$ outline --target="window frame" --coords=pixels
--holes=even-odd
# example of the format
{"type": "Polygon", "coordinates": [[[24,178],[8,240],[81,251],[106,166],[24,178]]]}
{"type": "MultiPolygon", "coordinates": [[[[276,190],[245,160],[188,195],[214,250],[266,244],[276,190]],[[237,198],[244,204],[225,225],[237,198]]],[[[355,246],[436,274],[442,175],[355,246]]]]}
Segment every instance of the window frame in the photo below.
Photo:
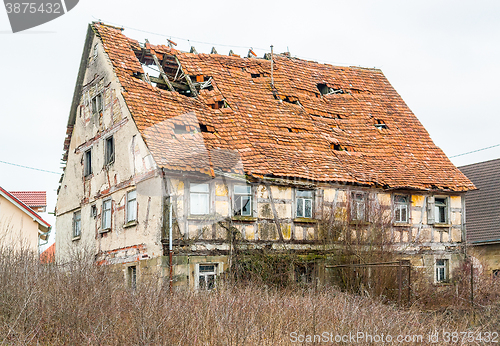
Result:
{"type": "Polygon", "coordinates": [[[72,231],[73,239],[79,239],[81,236],[81,210],[80,210],[73,212],[73,227],[72,231]]]}
{"type": "Polygon", "coordinates": [[[93,174],[92,165],[92,148],[90,148],[84,151],[84,159],[83,157],[84,165],[84,177],[87,177],[92,175],[93,174]]]}
{"type": "Polygon", "coordinates": [[[102,205],[102,209],[101,214],[102,214],[101,219],[101,232],[107,232],[111,230],[112,226],[112,198],[105,198],[107,199],[103,199],[102,205]],[[107,220],[106,213],[109,213],[109,226],[106,225],[105,222],[107,220]],[[109,202],[109,209],[106,208],[106,203],[109,202]]]}
{"type": "Polygon", "coordinates": [[[127,224],[135,222],[139,221],[138,220],[138,210],[137,195],[137,191],[138,190],[135,189],[127,191],[126,196],[126,204],[125,219],[125,223],[127,224]],[[130,216],[130,211],[135,208],[135,217],[131,219],[130,216]],[[135,194],[134,198],[130,198],[130,194],[135,192],[135,194]],[[130,204],[131,200],[135,202],[131,209],[130,204]]]}
{"type": "Polygon", "coordinates": [[[435,282],[438,283],[445,283],[449,281],[449,259],[445,258],[437,258],[435,261],[435,282]],[[442,264],[437,262],[442,261],[442,264]]]}
{"type": "Polygon", "coordinates": [[[196,269],[195,288],[198,290],[202,290],[207,291],[214,290],[217,286],[220,271],[219,270],[219,263],[209,262],[211,263],[196,263],[196,269]],[[213,266],[213,270],[201,272],[200,268],[201,266],[213,266]],[[212,286],[207,286],[207,277],[213,276],[212,286]],[[203,281],[200,280],[202,276],[204,277],[203,281]],[[203,285],[202,282],[206,282],[203,285]]]}
{"type": "Polygon", "coordinates": [[[435,196],[434,199],[434,224],[440,225],[438,224],[444,225],[449,223],[449,204],[450,206],[449,197],[447,196],[435,196]],[[441,221],[440,217],[441,215],[440,210],[442,209],[443,211],[444,221],[441,221]],[[444,200],[444,205],[439,205],[438,207],[438,200],[444,200]]]}
{"type": "Polygon", "coordinates": [[[393,217],[394,223],[399,224],[408,224],[410,223],[411,215],[411,195],[409,194],[398,193],[393,195],[393,217]],[[405,207],[406,215],[406,220],[397,219],[397,212],[400,211],[403,206],[405,207]],[[402,202],[396,201],[397,197],[406,197],[406,202],[402,202]]]}
{"type": "Polygon", "coordinates": [[[211,184],[207,182],[198,183],[194,182],[189,184],[189,215],[198,216],[209,215],[211,210],[210,206],[211,202],[211,184]],[[206,198],[206,208],[200,212],[193,206],[194,196],[206,198]],[[197,186],[201,186],[206,184],[207,188],[207,191],[193,191],[193,187],[197,186]],[[196,209],[197,213],[192,211],[196,209]]]}
{"type": "Polygon", "coordinates": [[[137,265],[132,265],[127,267],[127,283],[128,287],[134,290],[137,288],[137,265]]]}
{"type": "Polygon", "coordinates": [[[295,189],[295,217],[305,219],[314,219],[314,204],[315,192],[314,190],[300,189],[295,189]],[[308,217],[306,214],[306,201],[310,201],[310,214],[308,217]],[[301,209],[301,213],[299,213],[299,205],[302,205],[301,209]],[[304,195],[310,192],[310,196],[306,196],[304,195]],[[299,194],[305,194],[301,196],[299,194]],[[299,202],[300,199],[303,202],[299,202]]]}
{"type": "Polygon", "coordinates": [[[368,193],[364,191],[351,191],[350,196],[350,207],[349,216],[351,221],[360,222],[366,222],[368,219],[367,211],[368,197],[368,193]],[[359,207],[362,206],[362,218],[359,217],[359,207]],[[357,200],[355,199],[357,195],[362,195],[362,200],[357,200]],[[354,210],[356,210],[356,215],[354,215],[354,210]]]}
{"type": "Polygon", "coordinates": [[[114,136],[112,135],[105,138],[104,143],[104,151],[105,165],[107,166],[115,162],[115,145],[114,136]],[[111,152],[110,150],[109,143],[111,143],[111,152]]]}
{"type": "Polygon", "coordinates": [[[253,200],[253,194],[254,190],[252,185],[248,184],[234,184],[233,187],[233,209],[232,216],[252,217],[254,215],[253,210],[254,205],[253,200]],[[247,197],[249,205],[247,209],[249,209],[249,213],[244,215],[242,211],[244,206],[242,205],[244,197],[247,197]],[[244,193],[238,192],[237,193],[236,188],[238,187],[245,187],[250,190],[244,193]],[[238,203],[241,203],[238,209],[238,203]]]}
{"type": "Polygon", "coordinates": [[[92,114],[100,114],[103,110],[103,94],[102,92],[98,92],[93,98],[92,96],[91,102],[92,114]]]}

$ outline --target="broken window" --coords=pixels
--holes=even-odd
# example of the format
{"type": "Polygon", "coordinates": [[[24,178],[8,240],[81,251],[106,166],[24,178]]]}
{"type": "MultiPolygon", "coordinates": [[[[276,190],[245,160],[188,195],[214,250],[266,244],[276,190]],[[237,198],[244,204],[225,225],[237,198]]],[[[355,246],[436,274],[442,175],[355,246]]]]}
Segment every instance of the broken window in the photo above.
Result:
{"type": "Polygon", "coordinates": [[[73,238],[76,238],[81,236],[81,211],[79,210],[73,214],[73,238]]]}
{"type": "Polygon", "coordinates": [[[307,284],[312,283],[313,283],[314,277],[315,266],[314,263],[300,263],[295,266],[295,279],[297,283],[307,284]]]}
{"type": "Polygon", "coordinates": [[[410,196],[408,195],[394,195],[394,222],[399,223],[408,223],[409,219],[409,208],[410,196]]]}
{"type": "Polygon", "coordinates": [[[113,136],[111,136],[105,139],[105,164],[108,165],[114,162],[115,155],[115,151],[114,140],[113,136]]]}
{"type": "Polygon", "coordinates": [[[448,277],[449,273],[448,268],[448,259],[437,259],[435,264],[436,274],[436,282],[444,282],[448,281],[448,277]]]}
{"type": "Polygon", "coordinates": [[[137,266],[129,266],[127,270],[128,271],[127,276],[128,274],[128,286],[132,289],[136,289],[137,285],[137,266]]]}
{"type": "Polygon", "coordinates": [[[137,194],[136,190],[132,190],[132,191],[127,192],[127,196],[126,219],[126,223],[133,221],[137,221],[137,194]]]}
{"type": "Polygon", "coordinates": [[[102,93],[98,93],[97,95],[92,98],[92,110],[93,114],[98,114],[102,112],[103,108],[103,100],[102,93]]]}
{"type": "Polygon", "coordinates": [[[93,50],[93,58],[95,59],[98,55],[98,44],[95,44],[93,50]]]}
{"type": "Polygon", "coordinates": [[[247,185],[234,185],[234,215],[247,216],[252,216],[252,190],[251,186],[247,185]]]}
{"type": "Polygon", "coordinates": [[[208,182],[203,184],[190,184],[190,215],[205,215],[209,214],[209,186],[208,182]]]}
{"type": "Polygon", "coordinates": [[[440,198],[436,197],[435,200],[435,204],[434,208],[435,212],[435,223],[437,223],[446,224],[448,219],[448,200],[445,196],[440,198]]]}
{"type": "Polygon", "coordinates": [[[88,149],[84,154],[84,176],[86,177],[92,174],[92,149],[88,149]]]}
{"type": "Polygon", "coordinates": [[[296,190],[296,218],[312,218],[313,210],[313,191],[309,190],[296,190]]]}
{"type": "Polygon", "coordinates": [[[111,208],[112,206],[112,201],[110,197],[109,199],[105,199],[103,202],[102,211],[102,231],[110,230],[111,228],[111,220],[112,212],[111,208]]]}
{"type": "Polygon", "coordinates": [[[203,290],[210,290],[214,289],[216,285],[217,271],[217,264],[198,264],[198,289],[203,290]]]}
{"type": "Polygon", "coordinates": [[[352,221],[365,221],[366,219],[366,201],[367,197],[366,193],[362,192],[351,192],[351,210],[350,212],[352,221]]]}

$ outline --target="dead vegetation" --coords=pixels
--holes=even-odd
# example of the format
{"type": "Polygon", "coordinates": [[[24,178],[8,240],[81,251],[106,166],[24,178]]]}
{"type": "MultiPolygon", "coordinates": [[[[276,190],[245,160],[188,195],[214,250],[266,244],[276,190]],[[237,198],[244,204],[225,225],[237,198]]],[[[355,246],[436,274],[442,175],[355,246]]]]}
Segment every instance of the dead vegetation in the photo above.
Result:
{"type": "Polygon", "coordinates": [[[143,276],[135,291],[126,287],[122,275],[113,274],[108,267],[95,265],[90,258],[77,258],[72,264],[65,267],[39,264],[34,255],[26,251],[15,252],[3,248],[0,254],[0,345],[176,345],[292,345],[292,335],[319,335],[325,332],[334,336],[360,332],[375,335],[428,335],[436,330],[459,331],[497,331],[500,326],[498,303],[491,302],[492,286],[480,300],[481,290],[477,292],[480,304],[476,306],[476,321],[473,321],[467,303],[450,305],[445,309],[422,312],[415,308],[399,309],[392,305],[384,304],[375,299],[344,293],[330,287],[304,286],[277,289],[251,283],[237,286],[220,283],[218,290],[207,292],[178,291],[171,294],[158,278],[143,276]]]}

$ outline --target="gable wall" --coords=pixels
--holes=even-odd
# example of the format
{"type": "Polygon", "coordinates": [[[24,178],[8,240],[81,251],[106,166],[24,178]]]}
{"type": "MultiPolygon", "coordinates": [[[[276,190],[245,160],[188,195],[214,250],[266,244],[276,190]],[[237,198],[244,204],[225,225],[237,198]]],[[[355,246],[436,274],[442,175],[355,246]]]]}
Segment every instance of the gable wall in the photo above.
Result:
{"type": "Polygon", "coordinates": [[[64,262],[69,259],[75,251],[87,250],[94,255],[142,244],[140,254],[158,255],[161,220],[161,206],[162,196],[161,183],[156,165],[138,131],[121,95],[122,90],[114,73],[110,62],[103,49],[99,39],[95,35],[92,44],[91,56],[88,60],[82,91],[71,138],[68,159],[57,202],[57,259],[64,262]],[[125,227],[126,199],[127,191],[137,189],[137,208],[139,223],[125,227]],[[112,198],[112,226],[110,231],[102,232],[102,219],[103,199],[112,198]],[[105,161],[105,141],[111,134],[114,138],[115,152],[114,162],[107,165],[105,161]],[[73,238],[74,216],[77,211],[81,211],[81,237],[73,238]],[[84,176],[85,152],[92,149],[92,175],[84,176]],[[100,92],[103,102],[102,112],[94,113],[92,107],[92,100],[100,92]],[[92,54],[96,44],[98,49],[96,58],[92,54]],[[91,209],[94,204],[97,212],[94,216],[91,209]]]}

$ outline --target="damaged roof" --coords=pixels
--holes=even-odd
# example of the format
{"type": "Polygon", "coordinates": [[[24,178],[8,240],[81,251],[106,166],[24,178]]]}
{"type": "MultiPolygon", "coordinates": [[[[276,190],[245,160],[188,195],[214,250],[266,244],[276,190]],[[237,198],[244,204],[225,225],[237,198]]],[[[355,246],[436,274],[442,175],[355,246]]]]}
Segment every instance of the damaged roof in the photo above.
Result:
{"type": "Polygon", "coordinates": [[[232,55],[185,53],[165,45],[142,44],[125,36],[121,29],[94,22],[90,27],[100,38],[123,88],[122,94],[135,122],[158,166],[170,170],[202,172],[211,175],[221,172],[241,173],[250,178],[275,177],[380,186],[387,188],[403,188],[423,190],[465,191],[474,188],[473,184],[453,165],[440,148],[435,145],[427,132],[380,70],[355,67],[340,67],[292,58],[286,54],[274,54],[273,59],[245,58],[232,55]],[[151,65],[156,69],[163,70],[165,77],[150,77],[144,72],[143,65],[151,65]]]}

